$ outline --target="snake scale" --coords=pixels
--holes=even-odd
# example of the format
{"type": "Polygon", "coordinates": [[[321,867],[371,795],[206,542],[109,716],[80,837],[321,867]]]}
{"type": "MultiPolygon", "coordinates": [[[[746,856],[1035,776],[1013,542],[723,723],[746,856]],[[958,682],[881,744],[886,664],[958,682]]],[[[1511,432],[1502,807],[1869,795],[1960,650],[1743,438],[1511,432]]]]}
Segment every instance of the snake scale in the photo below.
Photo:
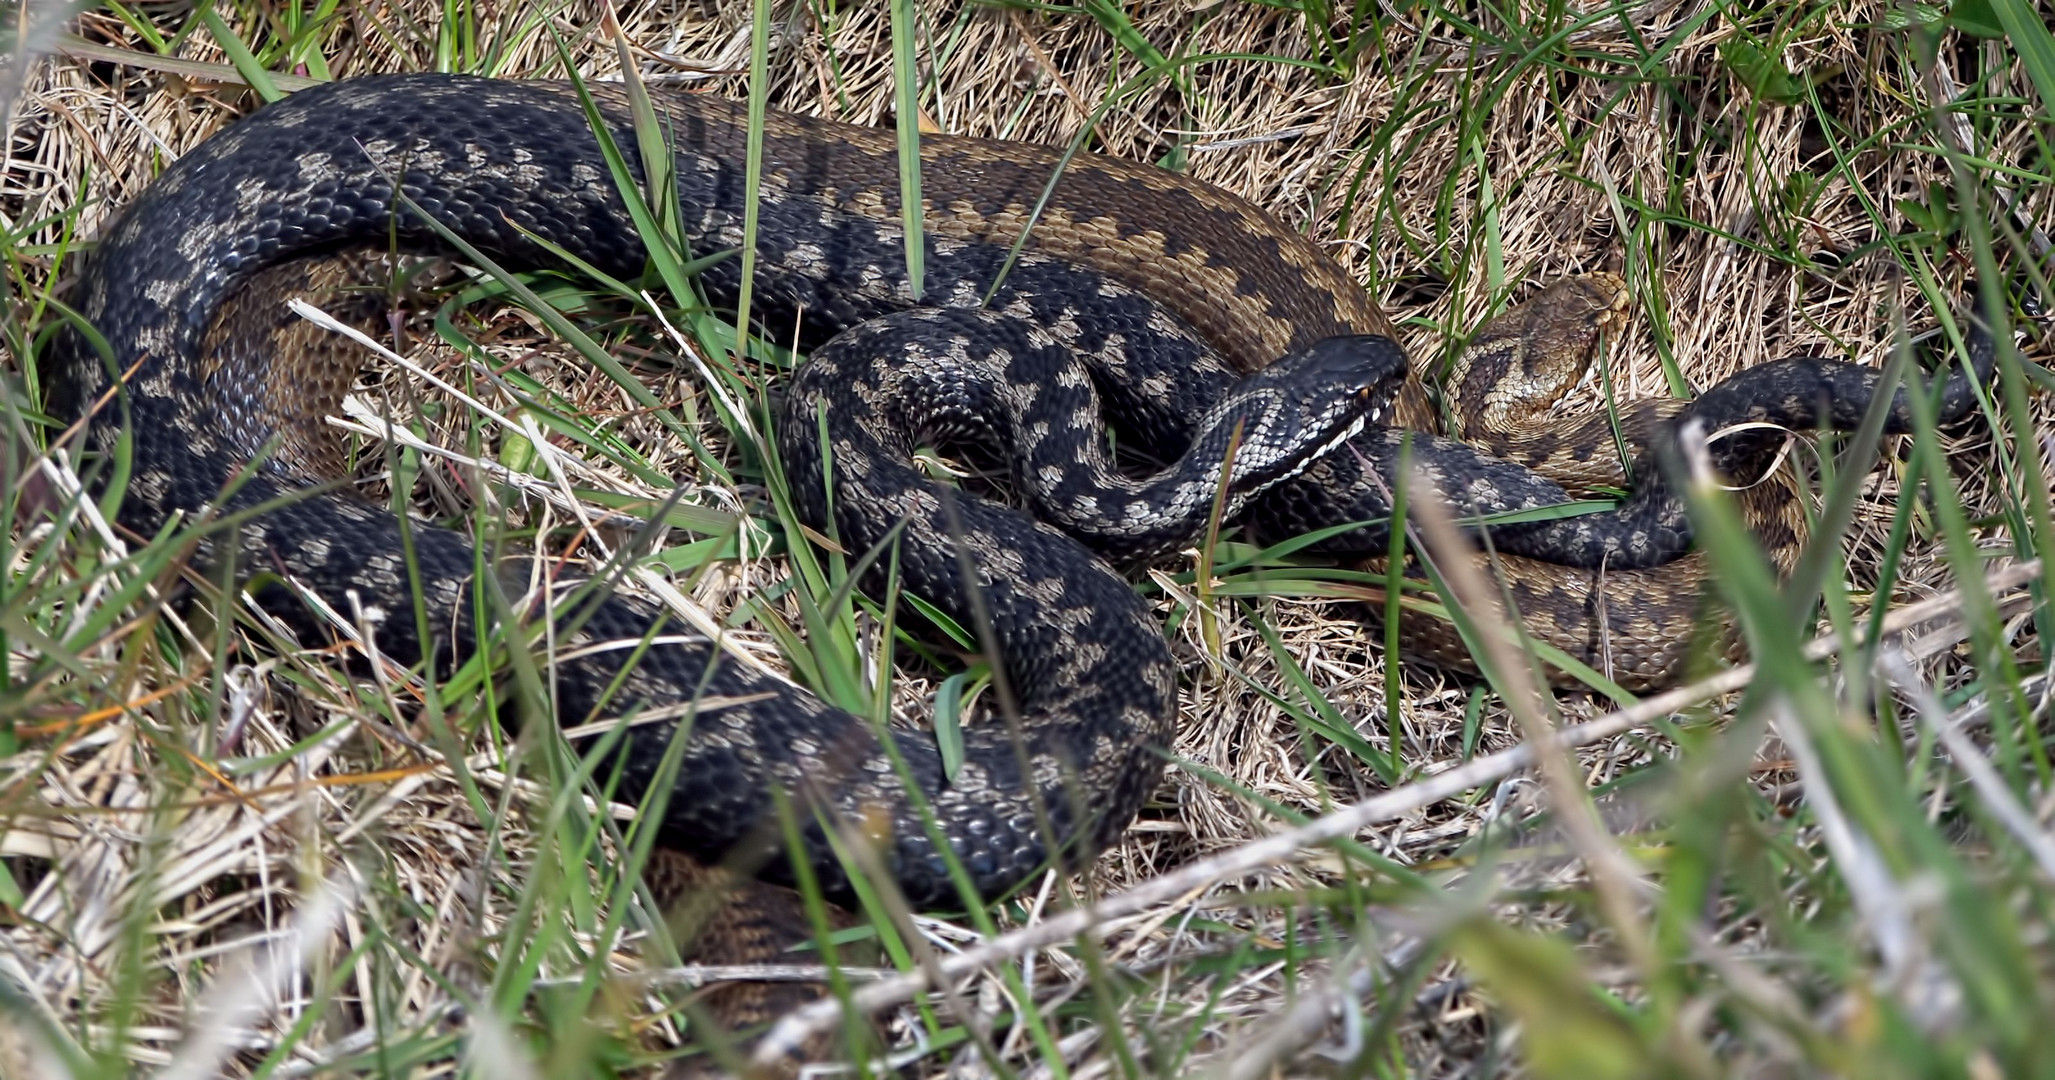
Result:
{"type": "MultiPolygon", "coordinates": [[[[695,254],[739,248],[748,200],[760,200],[755,317],[813,352],[788,394],[778,443],[802,511],[852,552],[894,542],[906,586],[968,626],[989,627],[1006,715],[966,730],[965,764],[949,777],[931,734],[876,728],[673,632],[639,651],[662,612],[618,595],[587,606],[551,675],[563,724],[669,707],[671,719],[628,727],[618,757],[624,795],[648,791],[681,723],[679,703],[705,700],[677,762],[661,836],[687,854],[717,860],[773,818],[775,793],[818,811],[802,827],[805,854],[831,896],[851,889],[819,821],[881,823],[884,864],[915,905],[959,903],[943,844],[984,898],[1002,892],[1062,852],[1115,838],[1155,785],[1176,712],[1174,664],[1158,627],[1129,585],[1062,532],[925,481],[903,460],[914,439],[960,436],[1009,442],[1031,506],[1115,561],[1132,562],[1189,540],[1191,507],[1230,450],[1207,433],[1236,432],[1235,503],[1258,498],[1270,530],[1374,519],[1389,509],[1373,473],[1392,469],[1402,440],[1443,493],[1481,513],[1563,501],[1566,489],[1529,468],[1563,464],[1573,486],[1619,476],[1608,427],[1488,434],[1501,417],[1473,418],[1494,454],[1432,435],[1435,417],[1371,297],[1320,249],[1244,201],[1199,182],[1117,159],[963,137],[923,139],[926,295],[916,299],[906,278],[894,139],[888,133],[787,114],[769,117],[759,192],[745,185],[745,109],[709,95],[659,94],[686,238],[695,254]],[[1140,447],[1180,463],[1144,482],[1097,460],[1103,412],[1140,447]],[[1289,402],[1259,384],[1278,357],[1329,395],[1312,404],[1289,402]],[[1015,263],[1008,250],[1032,218],[1032,237],[1015,263]],[[1263,463],[1270,440],[1294,447],[1263,463]]],[[[119,520],[145,537],[174,520],[238,519],[205,532],[201,558],[284,572],[304,593],[269,586],[259,598],[316,642],[330,634],[302,596],[366,616],[386,657],[443,666],[477,648],[481,558],[467,535],[398,518],[333,490],[301,491],[325,469],[305,430],[333,407],[349,376],[243,346],[229,298],[304,258],[359,244],[438,242],[413,207],[513,267],[558,266],[556,248],[621,279],[641,273],[646,253],[578,98],[568,86],[419,74],[359,79],[300,92],[245,119],[174,163],[106,232],[71,296],[108,351],[76,332],[60,335],[49,360],[52,414],[80,424],[87,459],[127,462],[119,520]]],[[[1659,469],[1616,512],[1493,531],[1514,601],[1541,638],[1644,686],[1674,676],[1701,596],[1703,570],[1659,469]]],[[[1689,408],[1711,421],[1851,425],[1873,396],[1873,370],[1829,361],[1789,361],[1709,393],[1689,408]]],[[[1516,382],[1547,335],[1507,323],[1473,347],[1466,378],[1516,382]]],[[[1803,530],[1786,496],[1761,486],[1747,509],[1772,554],[1788,557],[1803,530]]],[[[1585,315],[1550,323],[1586,337],[1611,324],[1622,304],[1599,287],[1555,295],[1585,315]]],[[[640,176],[627,104],[601,87],[598,112],[640,176]]],[[[711,262],[700,283],[715,305],[733,305],[741,260],[711,262]]],[[[1406,636],[1445,662],[1463,662],[1447,626],[1427,619],[1406,636]]],[[[1661,445],[1677,408],[1636,411],[1637,437],[1661,445]]],[[[1959,375],[1946,387],[1943,416],[1960,417],[1973,399],[1959,375]]],[[[1339,542],[1384,550],[1375,528],[1339,542]]]]}

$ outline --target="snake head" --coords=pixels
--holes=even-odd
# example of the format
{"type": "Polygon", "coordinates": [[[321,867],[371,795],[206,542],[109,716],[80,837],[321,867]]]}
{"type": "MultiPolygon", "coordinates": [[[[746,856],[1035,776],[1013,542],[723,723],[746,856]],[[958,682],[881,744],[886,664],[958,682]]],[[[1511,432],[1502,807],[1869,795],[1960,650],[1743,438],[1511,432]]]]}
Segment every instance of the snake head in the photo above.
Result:
{"type": "Polygon", "coordinates": [[[1300,474],[1316,460],[1385,416],[1403,383],[1408,364],[1404,351],[1392,340],[1378,335],[1331,337],[1289,354],[1270,366],[1250,375],[1207,411],[1197,428],[1192,450],[1218,462],[1231,445],[1236,449],[1229,481],[1232,495],[1245,499],[1300,474]]]}

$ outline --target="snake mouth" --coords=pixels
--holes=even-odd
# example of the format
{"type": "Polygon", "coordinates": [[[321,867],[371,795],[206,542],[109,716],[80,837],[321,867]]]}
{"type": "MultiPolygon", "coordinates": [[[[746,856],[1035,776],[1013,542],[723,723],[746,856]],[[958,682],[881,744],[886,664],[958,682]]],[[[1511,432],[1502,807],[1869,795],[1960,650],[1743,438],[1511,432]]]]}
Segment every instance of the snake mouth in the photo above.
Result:
{"type": "Polygon", "coordinates": [[[1384,408],[1380,406],[1359,415],[1308,456],[1308,464],[1339,448],[1342,444],[1362,433],[1371,424],[1381,420],[1384,408]]]}
{"type": "Polygon", "coordinates": [[[1287,470],[1281,473],[1273,480],[1257,489],[1258,493],[1300,477],[1315,463],[1335,451],[1373,425],[1381,422],[1395,398],[1395,391],[1377,394],[1374,404],[1367,409],[1360,411],[1347,423],[1338,428],[1330,437],[1302,456],[1287,470]]]}
{"type": "Polygon", "coordinates": [[[1395,386],[1381,385],[1375,388],[1365,390],[1361,398],[1370,404],[1358,411],[1350,421],[1308,455],[1300,470],[1337,449],[1343,444],[1361,434],[1371,426],[1381,424],[1387,412],[1395,402],[1398,392],[1395,386]]]}

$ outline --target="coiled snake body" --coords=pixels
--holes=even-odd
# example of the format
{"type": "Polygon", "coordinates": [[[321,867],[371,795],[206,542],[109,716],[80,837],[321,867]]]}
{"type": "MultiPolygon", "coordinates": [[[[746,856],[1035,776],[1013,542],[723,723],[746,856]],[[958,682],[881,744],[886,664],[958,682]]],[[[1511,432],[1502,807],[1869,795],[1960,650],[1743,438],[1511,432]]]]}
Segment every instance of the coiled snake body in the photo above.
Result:
{"type": "MultiPolygon", "coordinates": [[[[411,530],[412,581],[400,524],[390,513],[340,494],[300,492],[314,468],[294,453],[304,419],[331,412],[345,380],[249,349],[214,323],[227,297],[294,258],[386,236],[433,239],[393,190],[478,246],[516,264],[553,263],[531,236],[622,278],[640,272],[644,250],[577,100],[565,87],[430,76],[365,79],[300,93],[215,137],[175,164],[110,229],[73,295],[112,349],[111,361],[69,335],[54,358],[54,413],[93,417],[87,446],[111,456],[124,429],[134,437],[120,519],[147,536],[176,513],[228,515],[268,506],[234,532],[241,566],[281,570],[336,612],[369,611],[382,654],[406,664],[473,650],[478,559],[468,536],[419,524],[411,530]],[[435,650],[416,638],[413,598],[418,585],[435,650]],[[128,369],[124,393],[102,397],[128,369]]],[[[1127,583],[1055,531],[964,498],[942,507],[934,487],[889,470],[853,430],[833,445],[841,542],[864,552],[911,514],[901,545],[906,585],[969,626],[990,625],[1018,720],[971,727],[962,766],[947,779],[932,735],[900,731],[887,748],[867,722],[716,655],[705,643],[667,640],[626,664],[660,620],[652,606],[619,596],[593,606],[563,647],[586,655],[553,671],[558,718],[573,723],[706,700],[674,778],[662,835],[681,850],[715,859],[770,821],[776,792],[802,796],[831,820],[891,822],[886,862],[910,899],[924,906],[960,900],[935,838],[945,840],[981,895],[1001,893],[1068,843],[1116,834],[1155,784],[1175,710],[1174,669],[1162,636],[1127,583]],[[966,593],[963,563],[975,574],[976,600],[966,593]],[[956,531],[974,556],[956,559],[956,531]]],[[[1015,365],[1052,353],[1102,353],[1121,362],[1231,370],[1155,293],[1170,259],[1162,232],[1131,231],[1127,280],[1092,265],[1032,251],[1013,268],[990,313],[916,311],[903,274],[890,140],[870,131],[779,117],[767,141],[757,306],[769,326],[802,321],[809,346],[862,327],[822,350],[792,395],[785,447],[797,499],[826,508],[819,449],[806,441],[828,372],[858,346],[891,349],[895,334],[941,318],[945,352],[972,320],[1036,328],[1011,349],[1015,365]]],[[[1013,146],[935,139],[929,167],[929,297],[965,308],[997,278],[1009,238],[1002,223],[1033,201],[1056,156],[1008,162],[1013,146]]],[[[741,243],[743,118],[732,103],[686,95],[669,100],[680,203],[695,251],[720,251],[741,243]]],[[[1278,311],[1319,331],[1276,338],[1276,323],[1247,323],[1238,347],[1291,352],[1316,363],[1335,341],[1356,344],[1394,387],[1404,359],[1309,290],[1302,305],[1278,311]]],[[[1094,182],[1129,184],[1128,203],[1167,213],[1151,222],[1182,237],[1214,217],[1249,212],[1223,194],[1109,161],[1093,166],[1094,182]]],[[[621,750],[624,792],[647,791],[680,722],[634,724],[621,750]]],[[[1038,436],[1081,452],[1076,386],[1009,385],[1042,399],[1061,419],[1038,436]]],[[[809,854],[830,894],[848,895],[846,878],[817,823],[807,825],[809,854]]],[[[1285,251],[1316,271],[1327,264],[1302,242],[1251,236],[1235,259],[1285,251]]],[[[270,595],[265,603],[318,640],[328,634],[300,600],[270,595]]],[[[1122,409],[1192,420],[1182,390],[1122,409]]],[[[948,429],[982,408],[968,399],[933,407],[928,426],[948,429]]],[[[734,296],[736,259],[704,273],[710,296],[734,296]]],[[[1201,303],[1190,274],[1181,274],[1190,311],[1214,314],[1238,304],[1201,303]]],[[[1244,458],[1268,429],[1260,413],[1242,426],[1244,458]]],[[[1120,244],[1117,218],[1072,226],[1120,244]]],[[[623,111],[608,106],[618,144],[635,145],[623,111]]],[[[834,411],[839,424],[868,401],[848,396],[834,411]]],[[[1271,303],[1251,287],[1244,315],[1271,303]]],[[[1166,485],[1191,504],[1189,478],[1166,485]]]]}
{"type": "MultiPolygon", "coordinates": [[[[1368,295],[1316,247],[1244,202],[1205,185],[1132,163],[1017,144],[953,138],[923,140],[927,294],[914,298],[905,277],[894,141],[883,132],[773,114],[760,193],[745,190],[745,117],[739,105],[703,95],[661,96],[685,232],[695,254],[738,248],[748,199],[760,198],[755,311],[768,327],[800,326],[815,366],[789,394],[781,439],[796,497],[853,552],[899,535],[908,586],[968,624],[988,624],[1018,715],[970,728],[965,766],[947,779],[932,737],[896,732],[886,746],[871,726],[791,686],[715,660],[704,643],[659,642],[624,671],[633,648],[596,649],[554,671],[559,719],[567,724],[703,699],[666,808],[666,842],[714,858],[773,816],[773,792],[797,794],[829,820],[890,820],[887,865],[917,905],[959,900],[936,838],[947,844],[985,897],[1010,887],[1068,843],[1117,835],[1155,783],[1175,712],[1174,669],[1160,633],[1130,588],[1053,530],[919,481],[875,435],[916,424],[946,435],[998,407],[1027,417],[1012,437],[1043,482],[1029,495],[1038,510],[1116,557],[1137,558],[1186,539],[1144,512],[1197,497],[1188,472],[1148,487],[1100,472],[1089,488],[1072,482],[1097,434],[1093,396],[1142,444],[1174,458],[1193,438],[1191,419],[1237,378],[1290,353],[1305,362],[1343,337],[1361,362],[1403,370],[1374,338],[1390,328],[1368,295]],[[991,376],[985,383],[940,378],[912,417],[880,386],[928,369],[888,362],[908,334],[991,376]],[[1011,246],[1057,173],[1023,256],[1002,275],[1011,246]],[[833,523],[815,423],[832,419],[833,523]],[[1046,362],[1056,381],[1031,384],[1017,366],[1046,362]]],[[[566,87],[427,75],[362,79],[302,92],[234,126],[178,161],[108,230],[74,296],[112,356],[67,333],[56,346],[53,412],[89,422],[85,447],[110,459],[132,435],[122,522],[149,536],[174,515],[226,515],[276,503],[236,527],[233,556],[249,567],[277,568],[337,611],[370,610],[382,652],[405,663],[474,649],[478,558],[466,536],[417,524],[410,532],[416,579],[392,515],[338,494],[296,492],[318,469],[298,427],[331,409],[348,379],[237,349],[215,320],[228,296],[289,260],[353,244],[436,240],[408,203],[512,265],[556,265],[546,243],[619,278],[639,274],[645,251],[576,96],[566,87]],[[416,587],[436,648],[416,640],[416,587]]],[[[1656,482],[1618,513],[1503,531],[1501,551],[1607,564],[1602,603],[1591,570],[1512,559],[1513,593],[1538,633],[1588,660],[1605,641],[1628,646],[1611,665],[1628,683],[1661,681],[1676,668],[1699,592],[1695,561],[1668,562],[1689,538],[1656,482]]],[[[1384,507],[1362,470],[1390,464],[1401,431],[1433,426],[1423,395],[1406,380],[1392,419],[1273,491],[1266,519],[1295,526],[1375,518],[1384,507]]],[[[1514,465],[1424,434],[1412,453],[1452,498],[1482,512],[1560,500],[1564,492],[1522,466],[1591,455],[1591,441],[1558,433],[1546,454],[1533,439],[1498,447],[1535,460],[1514,465]]],[[[1813,365],[1730,395],[1727,410],[1788,423],[1859,416],[1873,382],[1866,369],[1813,365]]],[[[660,613],[614,597],[590,607],[567,648],[643,641],[660,613]]],[[[630,795],[653,784],[678,720],[632,726],[620,754],[630,795]]],[[[807,825],[808,854],[832,893],[848,885],[817,824],[807,825]]],[[[701,284],[718,305],[737,293],[739,258],[705,269],[701,284]]],[[[635,139],[622,101],[599,94],[604,122],[632,162],[635,139]]],[[[272,595],[266,604],[320,634],[303,601],[272,595]]],[[[1444,626],[1421,626],[1414,641],[1453,640],[1444,626]]],[[[1765,537],[1780,552],[1797,541],[1789,531],[1765,537]]],[[[1951,388],[1947,411],[1966,409],[1966,392],[1951,388]]],[[[1594,327],[1617,305],[1591,303],[1594,327]]]]}

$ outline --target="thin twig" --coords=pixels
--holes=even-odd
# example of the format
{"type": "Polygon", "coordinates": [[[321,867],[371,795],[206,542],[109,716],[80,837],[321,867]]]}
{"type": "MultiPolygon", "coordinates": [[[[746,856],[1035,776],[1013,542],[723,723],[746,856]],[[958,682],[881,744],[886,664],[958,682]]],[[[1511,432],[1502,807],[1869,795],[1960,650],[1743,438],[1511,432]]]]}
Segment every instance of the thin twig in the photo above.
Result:
{"type": "MultiPolygon", "coordinates": [[[[820,964],[686,964],[673,967],[652,969],[620,976],[623,984],[638,988],[673,987],[697,988],[725,982],[770,982],[825,983],[831,978],[830,968],[820,964]]],[[[841,966],[834,971],[852,982],[875,982],[898,974],[897,969],[841,966]]],[[[578,975],[534,980],[530,985],[536,989],[583,986],[589,977],[582,973],[578,975]]]]}

